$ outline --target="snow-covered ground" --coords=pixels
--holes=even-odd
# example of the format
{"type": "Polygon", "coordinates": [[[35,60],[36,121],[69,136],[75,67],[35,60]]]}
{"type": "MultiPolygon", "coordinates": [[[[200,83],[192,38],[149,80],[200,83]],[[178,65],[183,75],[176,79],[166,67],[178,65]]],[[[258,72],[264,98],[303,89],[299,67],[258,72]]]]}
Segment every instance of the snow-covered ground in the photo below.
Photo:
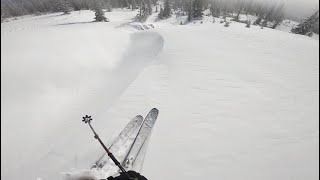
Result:
{"type": "Polygon", "coordinates": [[[30,179],[56,180],[64,177],[63,172],[78,171],[89,168],[92,164],[103,152],[89,130],[81,121],[81,117],[86,114],[91,114],[94,119],[93,123],[101,137],[109,144],[117,135],[131,118],[138,114],[145,115],[153,107],[158,107],[160,113],[151,138],[142,173],[151,180],[176,179],[192,180],[196,179],[243,180],[251,179],[268,180],[272,179],[291,180],[315,180],[319,178],[319,110],[319,40],[282,31],[257,27],[245,28],[243,24],[232,22],[228,28],[217,22],[212,24],[209,19],[202,24],[198,21],[194,24],[179,25],[180,21],[171,19],[155,22],[155,15],[149,18],[146,25],[152,23],[154,27],[146,31],[137,30],[137,24],[129,24],[136,13],[129,10],[117,10],[106,14],[111,22],[105,23],[92,23],[94,13],[89,11],[73,12],[69,15],[51,14],[40,16],[28,16],[14,21],[1,24],[1,102],[2,108],[1,119],[1,178],[9,180],[30,179]]]}

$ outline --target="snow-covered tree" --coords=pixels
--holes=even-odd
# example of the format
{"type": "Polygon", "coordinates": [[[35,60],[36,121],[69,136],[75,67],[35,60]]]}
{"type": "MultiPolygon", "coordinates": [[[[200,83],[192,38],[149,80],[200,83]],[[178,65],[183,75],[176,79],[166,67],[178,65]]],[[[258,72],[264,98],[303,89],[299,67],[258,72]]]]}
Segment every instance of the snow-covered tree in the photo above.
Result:
{"type": "Polygon", "coordinates": [[[100,22],[109,22],[109,19],[105,17],[104,12],[102,9],[102,4],[100,0],[94,0],[94,5],[93,10],[95,13],[95,21],[100,22]]]}
{"type": "Polygon", "coordinates": [[[298,27],[293,28],[291,31],[292,33],[305,35],[309,34],[310,37],[310,32],[312,35],[312,30],[319,21],[319,10],[317,10],[317,11],[301,23],[296,26],[298,27]]]}

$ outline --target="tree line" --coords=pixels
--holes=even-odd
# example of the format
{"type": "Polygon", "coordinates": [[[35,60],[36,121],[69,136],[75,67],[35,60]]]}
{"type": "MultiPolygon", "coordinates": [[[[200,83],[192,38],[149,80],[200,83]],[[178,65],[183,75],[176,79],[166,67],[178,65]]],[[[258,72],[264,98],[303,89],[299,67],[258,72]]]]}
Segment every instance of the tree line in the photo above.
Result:
{"type": "MultiPolygon", "coordinates": [[[[247,20],[241,20],[240,16],[241,14],[250,15],[257,17],[255,21],[251,24],[275,29],[286,17],[284,11],[284,3],[270,0],[186,0],[165,0],[161,1],[155,0],[1,0],[1,21],[5,18],[30,14],[39,14],[57,12],[62,12],[67,15],[70,11],[87,10],[95,10],[95,21],[109,21],[104,15],[103,8],[110,12],[114,8],[124,8],[139,11],[135,18],[136,21],[145,21],[149,15],[153,14],[153,9],[155,9],[155,13],[158,13],[158,20],[169,18],[174,14],[177,16],[186,15],[189,22],[193,20],[200,19],[205,15],[224,19],[230,17],[232,21],[241,22],[247,24],[247,27],[250,27],[251,22],[247,20]],[[206,10],[209,9],[209,14],[204,14],[204,10],[206,10]]],[[[299,34],[310,35],[311,31],[318,33],[319,31],[319,15],[318,11],[290,31],[299,34]]]]}
{"type": "Polygon", "coordinates": [[[113,8],[129,8],[133,10],[139,9],[141,2],[144,4],[148,3],[150,8],[150,3],[155,4],[156,0],[1,0],[1,17],[4,18],[19,16],[30,14],[33,14],[37,15],[46,13],[63,12],[67,11],[90,10],[96,8],[97,4],[103,9],[111,10],[113,8]]]}

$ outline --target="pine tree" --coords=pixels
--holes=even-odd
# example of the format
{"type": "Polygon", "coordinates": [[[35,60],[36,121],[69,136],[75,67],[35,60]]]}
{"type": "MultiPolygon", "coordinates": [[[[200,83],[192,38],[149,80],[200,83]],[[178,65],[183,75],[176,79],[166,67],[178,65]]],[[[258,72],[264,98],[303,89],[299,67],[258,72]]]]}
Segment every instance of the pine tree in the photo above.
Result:
{"type": "Polygon", "coordinates": [[[94,6],[93,9],[95,13],[95,21],[100,22],[109,22],[108,18],[105,17],[104,12],[102,9],[102,6],[100,1],[99,0],[95,0],[94,2],[94,6]]]}
{"type": "Polygon", "coordinates": [[[319,22],[318,20],[314,27],[312,31],[317,34],[319,34],[319,22]]]}
{"type": "Polygon", "coordinates": [[[131,9],[134,10],[136,9],[137,4],[135,0],[131,0],[131,9]]]}
{"type": "Polygon", "coordinates": [[[139,14],[136,16],[136,20],[140,22],[142,22],[146,20],[148,16],[148,15],[152,14],[151,1],[149,0],[140,0],[139,10],[139,14]]]}
{"type": "Polygon", "coordinates": [[[246,22],[246,27],[249,28],[250,28],[251,24],[251,22],[252,21],[248,20],[246,22]]]}
{"type": "Polygon", "coordinates": [[[148,15],[151,15],[152,13],[152,7],[151,0],[147,0],[147,9],[148,15]]]}
{"type": "Polygon", "coordinates": [[[262,21],[262,17],[258,17],[254,23],[252,24],[255,25],[260,25],[261,21],[262,21]]]}
{"type": "Polygon", "coordinates": [[[274,20],[274,23],[271,28],[274,29],[284,20],[285,16],[285,15],[283,11],[284,4],[283,3],[279,5],[276,10],[274,14],[273,15],[272,19],[274,20]]]}
{"type": "Polygon", "coordinates": [[[203,1],[201,0],[194,0],[193,3],[193,18],[202,18],[203,16],[203,1]]]}
{"type": "Polygon", "coordinates": [[[244,5],[243,2],[241,3],[236,16],[233,18],[233,21],[239,22],[239,17],[244,5]]]}
{"type": "Polygon", "coordinates": [[[164,18],[169,18],[171,15],[171,8],[169,2],[169,0],[166,0],[164,4],[163,15],[164,18]]]}
{"type": "Polygon", "coordinates": [[[158,19],[163,19],[163,9],[164,8],[160,7],[160,11],[158,15],[158,19]]]}
{"type": "Polygon", "coordinates": [[[187,4],[187,16],[188,14],[187,20],[190,22],[193,18],[192,4],[191,2],[187,4]]]}
{"type": "Polygon", "coordinates": [[[269,20],[264,19],[266,20],[262,21],[261,26],[263,27],[267,27],[268,21],[269,20]]]}
{"type": "Polygon", "coordinates": [[[310,37],[310,32],[312,36],[312,30],[315,26],[316,24],[319,20],[319,10],[317,11],[301,23],[296,26],[298,27],[293,28],[291,31],[292,33],[306,35],[308,34],[310,37]]]}
{"type": "Polygon", "coordinates": [[[63,12],[65,14],[70,14],[70,5],[68,1],[66,0],[59,0],[57,3],[57,11],[63,12]]]}
{"type": "Polygon", "coordinates": [[[105,6],[107,10],[107,12],[111,12],[112,10],[112,6],[110,2],[111,1],[106,1],[105,4],[105,6]]]}
{"type": "Polygon", "coordinates": [[[214,13],[214,9],[212,5],[210,7],[210,15],[214,16],[213,15],[214,13]]]}
{"type": "Polygon", "coordinates": [[[156,5],[155,13],[159,12],[158,11],[158,5],[156,5]]]}
{"type": "Polygon", "coordinates": [[[145,21],[147,18],[149,14],[148,5],[145,3],[144,3],[141,10],[142,10],[142,15],[140,21],[145,21]]]}
{"type": "Polygon", "coordinates": [[[219,5],[217,2],[214,2],[211,6],[211,8],[210,8],[212,16],[215,17],[219,18],[220,14],[220,10],[219,5]]]}
{"type": "Polygon", "coordinates": [[[229,27],[230,22],[226,21],[225,22],[224,28],[225,27],[229,27]]]}

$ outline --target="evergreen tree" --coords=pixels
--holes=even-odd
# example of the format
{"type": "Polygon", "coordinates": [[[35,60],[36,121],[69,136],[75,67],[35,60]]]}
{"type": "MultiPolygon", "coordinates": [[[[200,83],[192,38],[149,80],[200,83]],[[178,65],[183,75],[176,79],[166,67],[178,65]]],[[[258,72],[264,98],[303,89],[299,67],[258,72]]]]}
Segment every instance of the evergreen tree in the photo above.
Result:
{"type": "Polygon", "coordinates": [[[158,15],[158,19],[163,19],[163,9],[164,8],[160,7],[160,11],[158,15]]]}
{"type": "Polygon", "coordinates": [[[140,22],[142,22],[146,20],[148,16],[148,15],[152,14],[151,1],[149,0],[140,0],[139,10],[139,14],[136,16],[136,20],[140,22]]]}
{"type": "Polygon", "coordinates": [[[108,18],[105,17],[104,12],[102,9],[102,6],[100,0],[95,0],[94,3],[94,5],[93,9],[95,13],[95,21],[100,22],[109,22],[108,18]]]}
{"type": "Polygon", "coordinates": [[[107,12],[111,12],[112,10],[112,8],[110,4],[108,4],[106,8],[107,8],[107,12]]]}
{"type": "Polygon", "coordinates": [[[220,14],[220,10],[218,6],[219,5],[214,5],[213,8],[212,16],[215,17],[219,18],[220,14]]]}
{"type": "Polygon", "coordinates": [[[242,1],[241,3],[238,10],[237,14],[233,19],[233,21],[239,22],[239,17],[244,5],[242,1]]]}
{"type": "Polygon", "coordinates": [[[151,15],[152,13],[152,7],[151,0],[147,0],[147,9],[148,15],[151,15]]]}
{"type": "Polygon", "coordinates": [[[266,11],[264,17],[264,22],[263,20],[261,25],[264,27],[267,27],[267,25],[269,21],[271,22],[273,21],[272,17],[273,19],[273,14],[275,13],[276,9],[276,4],[274,4],[269,7],[267,7],[265,11],[266,11]]]}
{"type": "Polygon", "coordinates": [[[252,21],[248,20],[246,22],[246,27],[249,28],[250,28],[251,24],[251,22],[252,21]]]}
{"type": "Polygon", "coordinates": [[[310,32],[312,36],[312,30],[316,25],[319,21],[319,10],[317,11],[301,23],[291,30],[292,33],[306,35],[308,34],[310,37],[310,32]]]}
{"type": "Polygon", "coordinates": [[[137,5],[136,0],[131,0],[131,9],[134,10],[135,10],[137,5]]]}
{"type": "Polygon", "coordinates": [[[171,10],[169,2],[169,0],[166,0],[164,4],[164,8],[162,8],[161,6],[160,11],[158,15],[158,19],[162,19],[169,18],[171,15],[171,10]]]}
{"type": "Polygon", "coordinates": [[[261,21],[262,21],[262,17],[258,17],[254,23],[252,24],[255,25],[260,25],[261,21]]]}
{"type": "Polygon", "coordinates": [[[163,15],[164,18],[169,18],[171,15],[171,8],[169,2],[169,0],[166,0],[164,4],[163,15]]]}
{"type": "Polygon", "coordinates": [[[203,0],[194,0],[193,3],[193,18],[202,18],[203,16],[203,0]]]}
{"type": "Polygon", "coordinates": [[[147,18],[149,14],[148,11],[148,6],[145,1],[142,5],[141,12],[142,10],[142,15],[140,19],[140,21],[145,21],[147,18]]]}
{"type": "Polygon", "coordinates": [[[213,15],[214,13],[214,9],[212,5],[210,7],[210,15],[214,16],[213,15]]]}
{"type": "Polygon", "coordinates": [[[159,12],[158,11],[158,5],[156,5],[155,13],[159,12]]]}
{"type": "Polygon", "coordinates": [[[261,26],[263,27],[267,27],[268,21],[266,18],[263,22],[262,20],[261,26]]]}
{"type": "Polygon", "coordinates": [[[191,2],[187,4],[187,16],[188,14],[187,20],[190,22],[193,18],[192,3],[193,2],[191,2]]]}
{"type": "Polygon", "coordinates": [[[107,10],[107,12],[111,12],[112,10],[112,6],[110,2],[111,1],[107,1],[105,0],[105,1],[104,5],[107,10]]]}
{"type": "Polygon", "coordinates": [[[70,14],[70,5],[68,1],[66,0],[59,0],[58,2],[57,0],[57,5],[56,9],[57,8],[56,10],[60,12],[63,12],[65,14],[70,14]]]}
{"type": "Polygon", "coordinates": [[[230,22],[226,21],[225,22],[224,28],[225,27],[229,27],[230,22]]]}
{"type": "Polygon", "coordinates": [[[211,6],[210,10],[213,17],[215,17],[219,18],[220,14],[220,10],[218,4],[217,3],[213,3],[211,6]]]}
{"type": "Polygon", "coordinates": [[[274,20],[274,23],[271,28],[274,29],[284,20],[285,16],[285,15],[283,11],[284,4],[283,3],[279,5],[276,10],[274,14],[273,15],[272,19],[274,20]]]}
{"type": "Polygon", "coordinates": [[[317,34],[319,34],[319,21],[317,21],[315,26],[314,27],[312,31],[317,34]]]}

